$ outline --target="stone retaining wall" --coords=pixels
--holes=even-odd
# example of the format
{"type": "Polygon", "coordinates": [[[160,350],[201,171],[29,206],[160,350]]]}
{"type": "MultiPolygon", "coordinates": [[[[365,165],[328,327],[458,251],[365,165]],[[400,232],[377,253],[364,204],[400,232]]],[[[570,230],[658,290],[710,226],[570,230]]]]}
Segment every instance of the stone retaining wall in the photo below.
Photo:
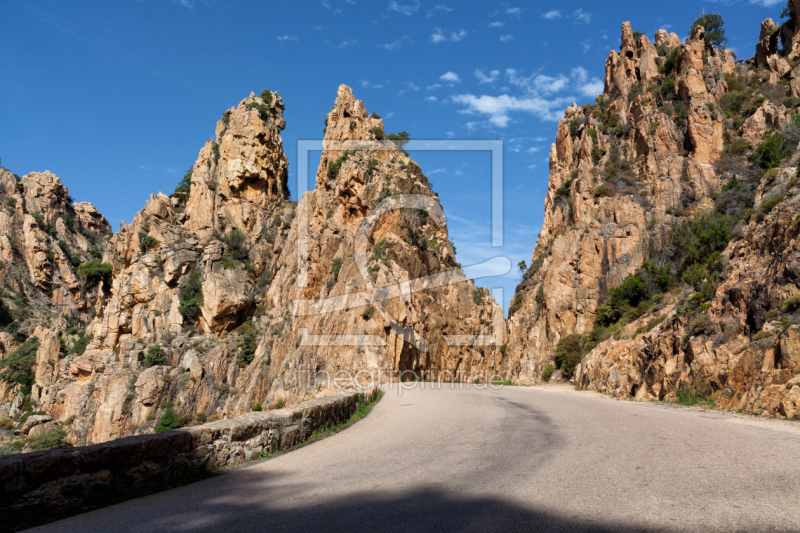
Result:
{"type": "Polygon", "coordinates": [[[241,417],[163,433],[128,437],[90,446],[0,457],[0,531],[15,531],[201,479],[217,468],[239,464],[256,457],[264,450],[274,451],[285,450],[309,438],[314,430],[326,424],[346,421],[359,406],[374,399],[378,390],[362,393],[351,392],[307,401],[287,408],[265,412],[253,412],[241,417]]]}

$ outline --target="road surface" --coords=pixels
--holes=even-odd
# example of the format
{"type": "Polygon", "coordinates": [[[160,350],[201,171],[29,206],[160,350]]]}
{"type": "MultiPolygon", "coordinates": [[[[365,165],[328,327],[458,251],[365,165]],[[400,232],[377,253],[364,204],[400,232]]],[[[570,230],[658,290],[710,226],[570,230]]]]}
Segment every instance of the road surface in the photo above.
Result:
{"type": "Polygon", "coordinates": [[[38,528],[47,532],[184,532],[295,531],[303,533],[369,531],[800,531],[800,424],[660,405],[616,401],[602,396],[565,390],[512,387],[480,390],[445,386],[441,389],[389,390],[368,417],[341,433],[288,454],[197,483],[112,506],[38,528]]]}

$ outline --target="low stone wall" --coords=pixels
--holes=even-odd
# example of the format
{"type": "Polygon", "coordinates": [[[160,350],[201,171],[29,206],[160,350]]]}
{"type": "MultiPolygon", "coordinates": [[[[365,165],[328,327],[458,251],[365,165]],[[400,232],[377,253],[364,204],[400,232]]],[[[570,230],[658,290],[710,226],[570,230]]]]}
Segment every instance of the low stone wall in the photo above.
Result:
{"type": "Polygon", "coordinates": [[[351,392],[307,401],[287,408],[265,412],[253,412],[241,417],[163,433],[128,437],[90,446],[0,457],[0,531],[15,531],[201,479],[217,468],[239,464],[256,457],[263,451],[285,450],[309,438],[314,430],[326,424],[346,421],[359,406],[374,399],[378,390],[362,393],[351,392]]]}

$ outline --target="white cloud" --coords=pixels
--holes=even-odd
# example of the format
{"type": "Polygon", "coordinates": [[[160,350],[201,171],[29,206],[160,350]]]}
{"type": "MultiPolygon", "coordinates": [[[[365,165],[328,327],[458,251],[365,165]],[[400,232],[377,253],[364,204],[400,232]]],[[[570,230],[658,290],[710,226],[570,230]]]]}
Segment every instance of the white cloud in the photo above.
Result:
{"type": "Polygon", "coordinates": [[[380,47],[389,50],[393,50],[401,47],[402,42],[402,39],[398,39],[389,43],[377,45],[380,47]]]}
{"type": "Polygon", "coordinates": [[[395,115],[394,114],[393,112],[389,112],[385,114],[386,118],[390,118],[395,115]]]}
{"type": "Polygon", "coordinates": [[[495,28],[499,28],[504,26],[504,22],[498,21],[496,21],[489,24],[489,27],[495,28]]]}
{"type": "Polygon", "coordinates": [[[461,81],[459,75],[451,71],[449,71],[438,78],[441,80],[453,83],[457,83],[461,81]]]}
{"type": "Polygon", "coordinates": [[[312,28],[316,31],[323,31],[323,26],[319,25],[312,28]]]}
{"type": "Polygon", "coordinates": [[[591,21],[591,13],[584,11],[581,7],[574,12],[573,16],[575,19],[575,23],[578,24],[578,23],[589,24],[591,21]]]}
{"type": "Polygon", "coordinates": [[[359,84],[360,83],[362,87],[369,87],[370,84],[368,80],[360,80],[359,84]]]}
{"type": "Polygon", "coordinates": [[[454,42],[458,42],[462,40],[467,34],[466,30],[461,30],[457,32],[451,32],[449,37],[439,28],[434,28],[434,32],[431,36],[431,41],[435,44],[446,41],[454,42]]]}
{"type": "Polygon", "coordinates": [[[448,171],[444,168],[438,168],[440,169],[435,169],[427,172],[426,174],[429,175],[442,173],[446,173],[448,171]]]}
{"type": "Polygon", "coordinates": [[[297,41],[297,37],[293,36],[285,35],[281,36],[278,36],[277,39],[279,41],[297,41]]]}
{"type": "Polygon", "coordinates": [[[520,111],[532,114],[542,120],[557,121],[564,116],[562,108],[571,102],[572,97],[561,97],[550,100],[537,96],[520,98],[503,94],[498,96],[464,94],[451,97],[453,102],[468,106],[462,113],[487,115],[489,124],[502,128],[508,126],[510,119],[509,112],[520,111]]]}
{"type": "Polygon", "coordinates": [[[344,41],[338,45],[338,48],[346,48],[354,45],[358,43],[357,42],[356,40],[348,41],[346,40],[344,41]]]}
{"type": "Polygon", "coordinates": [[[578,86],[578,89],[582,95],[592,97],[603,92],[604,86],[604,82],[598,78],[594,77],[590,79],[588,73],[585,68],[580,66],[572,69],[571,76],[578,86]]]}
{"type": "Polygon", "coordinates": [[[518,7],[513,7],[515,8],[510,8],[506,10],[506,13],[509,14],[513,15],[518,16],[521,14],[522,10],[518,7]]]}
{"type": "Polygon", "coordinates": [[[436,102],[437,100],[438,99],[434,96],[429,96],[425,98],[425,101],[432,102],[436,102]]]}
{"type": "Polygon", "coordinates": [[[561,12],[558,10],[551,10],[541,15],[546,19],[552,20],[556,19],[561,18],[561,12]]]}
{"type": "Polygon", "coordinates": [[[195,3],[190,0],[178,0],[178,2],[177,2],[179,5],[188,9],[192,9],[194,8],[194,4],[195,3]]]}
{"type": "Polygon", "coordinates": [[[529,148],[525,150],[528,153],[535,153],[540,151],[541,150],[537,147],[529,147],[529,148]]]}
{"type": "Polygon", "coordinates": [[[448,13],[453,11],[453,9],[454,8],[443,5],[437,5],[433,8],[436,10],[447,12],[449,12],[448,13]]]}
{"type": "MultiPolygon", "coordinates": [[[[462,175],[464,174],[462,170],[458,169],[456,169],[453,173],[456,175],[462,175]]],[[[450,134],[453,134],[454,137],[454,135],[453,132],[448,132],[448,136],[450,136],[450,134]]]]}
{"type": "Polygon", "coordinates": [[[514,38],[514,36],[510,34],[508,34],[500,37],[500,41],[504,41],[502,42],[513,40],[514,38]]]}
{"type": "Polygon", "coordinates": [[[561,91],[567,87],[569,83],[569,78],[561,74],[556,77],[539,74],[534,74],[528,77],[518,76],[515,69],[507,69],[506,74],[511,83],[525,89],[528,92],[534,94],[542,94],[546,95],[561,91]]]}
{"type": "Polygon", "coordinates": [[[527,168],[530,170],[532,170],[536,168],[536,165],[534,164],[532,164],[527,166],[527,168]]]}
{"type": "Polygon", "coordinates": [[[405,83],[407,84],[407,85],[410,90],[419,91],[420,89],[412,82],[409,81],[405,83]]]}
{"type": "Polygon", "coordinates": [[[442,87],[442,85],[437,83],[435,83],[426,87],[426,90],[431,90],[442,87]]]}
{"type": "Polygon", "coordinates": [[[171,173],[178,173],[178,171],[174,169],[170,168],[166,168],[166,172],[171,173]]]}
{"type": "MultiPolygon", "coordinates": [[[[455,133],[452,131],[448,131],[447,130],[446,135],[448,139],[452,139],[455,137],[455,133]]],[[[458,173],[461,171],[457,170],[456,173],[458,173]]]]}
{"type": "Polygon", "coordinates": [[[784,3],[783,0],[750,0],[750,3],[760,5],[764,7],[769,7],[778,4],[784,3]]]}
{"type": "Polygon", "coordinates": [[[476,122],[468,122],[467,121],[466,126],[469,131],[474,131],[477,127],[478,123],[476,122]]]}
{"type": "Polygon", "coordinates": [[[396,0],[392,0],[387,8],[391,11],[399,12],[408,16],[412,16],[414,13],[420,9],[420,3],[416,1],[414,5],[400,5],[396,0]]]}
{"type": "Polygon", "coordinates": [[[496,80],[500,73],[498,70],[491,70],[487,77],[481,69],[476,69],[474,74],[478,79],[480,84],[489,83],[493,82],[496,80]]]}

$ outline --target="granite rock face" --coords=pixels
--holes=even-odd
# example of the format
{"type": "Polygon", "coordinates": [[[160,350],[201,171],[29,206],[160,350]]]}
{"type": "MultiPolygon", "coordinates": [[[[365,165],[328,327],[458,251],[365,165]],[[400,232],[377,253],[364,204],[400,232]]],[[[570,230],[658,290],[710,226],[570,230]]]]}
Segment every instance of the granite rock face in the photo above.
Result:
{"type": "Polygon", "coordinates": [[[509,377],[536,383],[546,364],[553,364],[557,347],[582,346],[572,380],[578,387],[604,391],[625,399],[676,401],[679,397],[764,416],[795,417],[799,408],[797,341],[800,304],[800,265],[797,163],[796,107],[793,71],[787,61],[795,56],[793,22],[780,26],[765,20],[755,59],[735,63],[729,51],[704,46],[704,28],[698,27],[682,46],[670,41],[667,31],[657,32],[655,57],[646,38],[632,44],[630,26],[623,24],[621,53],[612,50],[607,63],[605,94],[594,105],[567,109],[551,152],[551,176],[544,224],[529,268],[513,302],[509,322],[509,377]],[[659,73],[653,77],[648,64],[652,58],[659,73]],[[784,34],[782,50],[776,38],[784,34]]]}
{"type": "MultiPolygon", "coordinates": [[[[357,386],[355,380],[334,383],[332,377],[342,370],[363,380],[412,379],[411,372],[445,371],[445,379],[503,373],[504,318],[502,309],[487,292],[464,278],[457,263],[439,201],[419,166],[402,150],[402,142],[388,141],[382,123],[343,85],[327,118],[323,153],[314,188],[297,203],[289,201],[287,159],[282,147],[283,103],[278,93],[252,94],[224,114],[175,194],[154,193],[133,220],[102,240],[102,274],[89,278],[70,269],[58,274],[46,257],[54,239],[39,226],[63,223],[60,213],[67,208],[66,190],[51,173],[27,175],[21,182],[29,192],[7,225],[18,231],[27,278],[38,294],[62,285],[79,312],[39,325],[29,398],[22,384],[3,380],[2,392],[8,414],[21,393],[25,407],[14,412],[14,422],[34,410],[47,413],[68,444],[85,445],[153,431],[169,408],[180,424],[240,416],[258,405],[264,408],[326,395],[357,386]],[[40,225],[28,209],[43,212],[40,225]],[[93,293],[84,287],[94,281],[93,293]]],[[[91,204],[75,204],[73,219],[91,231],[110,228],[91,204]]],[[[22,348],[22,335],[4,340],[5,356],[22,348]]],[[[92,250],[80,232],[74,246],[92,250]]]]}

